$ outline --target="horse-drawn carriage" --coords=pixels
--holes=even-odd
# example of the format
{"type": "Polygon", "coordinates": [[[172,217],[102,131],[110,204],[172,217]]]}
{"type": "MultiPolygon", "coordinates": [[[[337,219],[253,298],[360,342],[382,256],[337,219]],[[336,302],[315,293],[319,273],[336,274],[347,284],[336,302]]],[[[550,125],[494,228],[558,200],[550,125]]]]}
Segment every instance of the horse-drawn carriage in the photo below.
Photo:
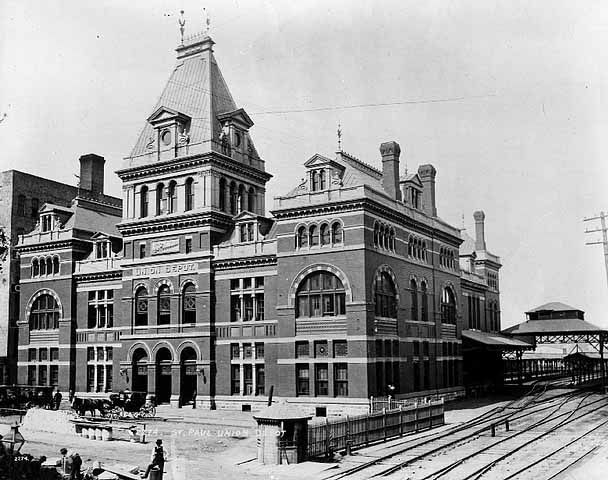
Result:
{"type": "Polygon", "coordinates": [[[109,414],[114,418],[121,418],[127,416],[134,418],[150,418],[156,416],[156,407],[154,397],[148,397],[146,392],[139,392],[127,390],[115,394],[111,394],[109,398],[113,406],[109,414]]]}
{"type": "Polygon", "coordinates": [[[98,399],[81,398],[75,397],[72,402],[72,408],[82,416],[88,411],[95,417],[95,411],[99,411],[101,416],[117,419],[128,417],[135,418],[150,418],[156,416],[156,407],[153,395],[149,399],[146,392],[137,392],[127,390],[116,393],[110,394],[108,398],[98,399]]]}
{"type": "Polygon", "coordinates": [[[53,391],[55,387],[51,386],[13,385],[0,385],[0,408],[9,409],[26,409],[34,407],[45,408],[53,408],[53,391]]]}

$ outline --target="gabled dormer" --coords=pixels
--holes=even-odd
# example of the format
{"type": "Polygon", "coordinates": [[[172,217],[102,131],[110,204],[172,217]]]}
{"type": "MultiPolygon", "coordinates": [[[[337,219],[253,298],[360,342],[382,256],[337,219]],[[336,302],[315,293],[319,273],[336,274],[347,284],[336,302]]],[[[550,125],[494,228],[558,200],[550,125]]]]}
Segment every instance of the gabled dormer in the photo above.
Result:
{"type": "Polygon", "coordinates": [[[345,167],[336,161],[315,153],[304,165],[307,170],[307,177],[306,182],[308,191],[313,192],[339,188],[342,186],[342,180],[345,169],[345,167]]]}
{"type": "Polygon", "coordinates": [[[235,110],[218,114],[216,119],[220,122],[221,128],[219,141],[222,153],[244,163],[258,167],[257,163],[259,159],[248,130],[255,124],[244,109],[240,108],[235,110]]]}
{"type": "Polygon", "coordinates": [[[188,154],[188,146],[190,142],[190,130],[191,118],[187,115],[167,107],[161,106],[155,110],[153,114],[147,119],[148,123],[154,128],[149,137],[145,148],[151,152],[156,152],[158,161],[169,160],[179,156],[188,154]]]}
{"type": "Polygon", "coordinates": [[[62,229],[65,225],[67,221],[74,212],[70,209],[46,202],[39,211],[39,233],[43,233],[62,229]]]}
{"type": "Polygon", "coordinates": [[[115,256],[115,251],[120,249],[119,240],[115,238],[104,232],[96,232],[91,238],[94,244],[94,247],[91,256],[92,259],[99,259],[110,258],[115,256]]]}
{"type": "Polygon", "coordinates": [[[420,177],[416,172],[412,174],[407,174],[400,179],[400,187],[402,194],[402,198],[405,204],[415,209],[420,210],[422,205],[422,195],[424,187],[420,177]]]}

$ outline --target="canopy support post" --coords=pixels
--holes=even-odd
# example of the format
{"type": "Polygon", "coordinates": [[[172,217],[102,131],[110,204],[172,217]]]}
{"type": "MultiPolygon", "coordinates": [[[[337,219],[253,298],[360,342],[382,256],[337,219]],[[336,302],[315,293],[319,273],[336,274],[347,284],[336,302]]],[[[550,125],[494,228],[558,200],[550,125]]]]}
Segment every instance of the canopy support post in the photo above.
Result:
{"type": "Polygon", "coordinates": [[[605,391],[605,375],[604,352],[604,335],[600,334],[599,335],[600,364],[601,386],[601,392],[604,393],[605,391]]]}

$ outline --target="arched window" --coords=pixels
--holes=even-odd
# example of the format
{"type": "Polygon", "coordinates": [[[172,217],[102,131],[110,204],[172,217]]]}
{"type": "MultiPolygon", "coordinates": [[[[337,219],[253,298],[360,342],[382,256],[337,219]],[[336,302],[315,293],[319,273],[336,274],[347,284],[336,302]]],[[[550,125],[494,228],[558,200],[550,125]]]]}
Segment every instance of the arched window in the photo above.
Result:
{"type": "Polygon", "coordinates": [[[233,181],[230,185],[229,197],[230,203],[230,212],[232,215],[236,214],[237,205],[238,201],[238,193],[236,185],[237,184],[233,181]]]}
{"type": "Polygon", "coordinates": [[[54,256],[53,259],[53,274],[58,274],[59,272],[59,258],[58,256],[54,256]]]}
{"type": "Polygon", "coordinates": [[[396,236],[395,231],[392,227],[390,230],[390,250],[394,252],[395,250],[395,240],[396,236]]]}
{"type": "Polygon", "coordinates": [[[322,224],[320,228],[320,235],[321,245],[329,245],[331,241],[331,234],[330,229],[328,224],[322,224]]]}
{"type": "Polygon", "coordinates": [[[413,278],[410,282],[411,307],[411,320],[418,321],[418,296],[417,283],[413,278]]]}
{"type": "Polygon", "coordinates": [[[140,218],[142,218],[148,216],[148,187],[144,185],[141,189],[140,194],[140,218]]]}
{"type": "Polygon", "coordinates": [[[222,211],[226,211],[226,181],[224,178],[220,178],[219,183],[219,209],[222,211]]]}
{"type": "Polygon", "coordinates": [[[427,260],[426,243],[424,240],[422,243],[422,259],[425,263],[427,260]]]}
{"type": "Polygon", "coordinates": [[[40,275],[42,276],[46,275],[46,262],[44,258],[40,258],[40,275]]]}
{"type": "Polygon", "coordinates": [[[450,287],[445,287],[442,293],[441,304],[441,308],[442,322],[456,325],[456,305],[455,298],[453,292],[450,287]]]}
{"type": "Polygon", "coordinates": [[[343,243],[343,231],[342,226],[340,222],[334,222],[332,225],[332,243],[334,244],[338,244],[343,243]]]}
{"type": "Polygon", "coordinates": [[[309,274],[299,285],[296,296],[296,317],[315,317],[345,315],[345,290],[342,283],[338,277],[331,273],[322,271],[309,274]]]}
{"type": "Polygon", "coordinates": [[[247,204],[246,205],[247,200],[246,189],[244,185],[240,183],[238,191],[238,213],[239,213],[246,210],[247,204]]]}
{"type": "Polygon", "coordinates": [[[393,282],[390,276],[386,272],[382,272],[376,277],[375,292],[375,315],[377,316],[391,318],[397,318],[397,307],[396,290],[393,282]]]}
{"type": "Polygon", "coordinates": [[[377,222],[375,222],[374,225],[374,244],[377,248],[378,247],[380,243],[379,238],[380,235],[379,230],[379,226],[377,222]]]}
{"type": "Polygon", "coordinates": [[[319,172],[319,184],[320,190],[324,190],[326,187],[326,171],[322,169],[319,172]]]}
{"type": "Polygon", "coordinates": [[[156,215],[162,215],[165,211],[165,207],[166,203],[165,192],[164,184],[161,183],[156,186],[156,215]]]}
{"type": "Polygon", "coordinates": [[[185,211],[191,211],[194,207],[194,195],[193,180],[192,178],[188,178],[185,183],[185,211]]]}
{"type": "Polygon", "coordinates": [[[47,275],[51,275],[53,272],[53,262],[51,257],[47,257],[46,260],[46,273],[47,275]]]}
{"type": "Polygon", "coordinates": [[[421,320],[424,321],[428,321],[428,295],[426,282],[422,282],[421,285],[421,320]]]}
{"type": "Polygon", "coordinates": [[[32,306],[29,320],[30,330],[37,330],[58,329],[60,310],[56,300],[52,295],[47,294],[43,294],[35,300],[32,306]]]}
{"type": "Polygon", "coordinates": [[[39,275],[40,274],[39,263],[37,258],[34,258],[32,261],[32,271],[31,273],[32,277],[35,277],[39,275]]]}
{"type": "Polygon", "coordinates": [[[183,323],[196,323],[196,301],[195,288],[193,284],[189,284],[183,289],[182,306],[182,315],[183,323]]]}
{"type": "Polygon", "coordinates": [[[256,207],[255,203],[256,198],[255,193],[255,189],[252,187],[250,187],[248,193],[248,210],[251,212],[256,213],[256,207]]]}
{"type": "Polygon", "coordinates": [[[319,243],[318,228],[314,225],[313,225],[309,227],[309,244],[312,248],[312,246],[317,246],[319,243]]]}
{"type": "Polygon", "coordinates": [[[307,247],[308,245],[308,236],[307,232],[306,227],[302,226],[298,228],[297,237],[297,247],[300,248],[307,247]]]}
{"type": "Polygon", "coordinates": [[[167,285],[164,285],[159,288],[158,293],[158,304],[157,321],[158,325],[167,325],[171,323],[171,301],[170,290],[167,285]]]}
{"type": "Polygon", "coordinates": [[[138,289],[135,296],[135,309],[134,322],[135,326],[148,325],[148,293],[146,289],[142,287],[143,288],[138,289]]]}
{"type": "Polygon", "coordinates": [[[408,242],[408,256],[411,257],[413,256],[413,241],[412,237],[409,237],[408,242]]]}
{"type": "Polygon", "coordinates": [[[177,190],[175,181],[171,181],[168,186],[167,197],[167,213],[175,213],[177,208],[177,190]]]}

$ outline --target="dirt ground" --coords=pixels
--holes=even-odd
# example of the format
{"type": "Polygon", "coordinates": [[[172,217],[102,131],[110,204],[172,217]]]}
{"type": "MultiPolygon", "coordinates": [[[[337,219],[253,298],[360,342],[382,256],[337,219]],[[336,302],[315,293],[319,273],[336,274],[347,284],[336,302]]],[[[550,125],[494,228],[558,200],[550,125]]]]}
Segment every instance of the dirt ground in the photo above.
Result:
{"type": "MultiPolygon", "coordinates": [[[[221,479],[239,478],[273,480],[311,479],[325,477],[336,463],[308,462],[298,465],[262,466],[256,460],[256,425],[250,413],[179,409],[160,407],[158,415],[161,419],[147,421],[147,444],[118,440],[107,442],[87,439],[73,435],[68,436],[42,432],[24,432],[27,442],[22,451],[36,456],[45,455],[50,459],[59,457],[59,449],[63,447],[77,451],[86,464],[96,461],[109,465],[137,466],[144,468],[148,463],[155,438],[162,438],[169,453],[169,460],[166,465],[166,480],[221,479]]],[[[605,480],[608,467],[608,446],[597,450],[567,472],[560,476],[560,480],[605,480]]],[[[482,413],[502,403],[502,399],[498,402],[461,402],[446,412],[446,424],[459,423],[482,413]]],[[[358,456],[385,448],[386,443],[357,451],[358,456]]],[[[0,434],[7,430],[11,419],[3,416],[0,420],[0,434]]]]}

